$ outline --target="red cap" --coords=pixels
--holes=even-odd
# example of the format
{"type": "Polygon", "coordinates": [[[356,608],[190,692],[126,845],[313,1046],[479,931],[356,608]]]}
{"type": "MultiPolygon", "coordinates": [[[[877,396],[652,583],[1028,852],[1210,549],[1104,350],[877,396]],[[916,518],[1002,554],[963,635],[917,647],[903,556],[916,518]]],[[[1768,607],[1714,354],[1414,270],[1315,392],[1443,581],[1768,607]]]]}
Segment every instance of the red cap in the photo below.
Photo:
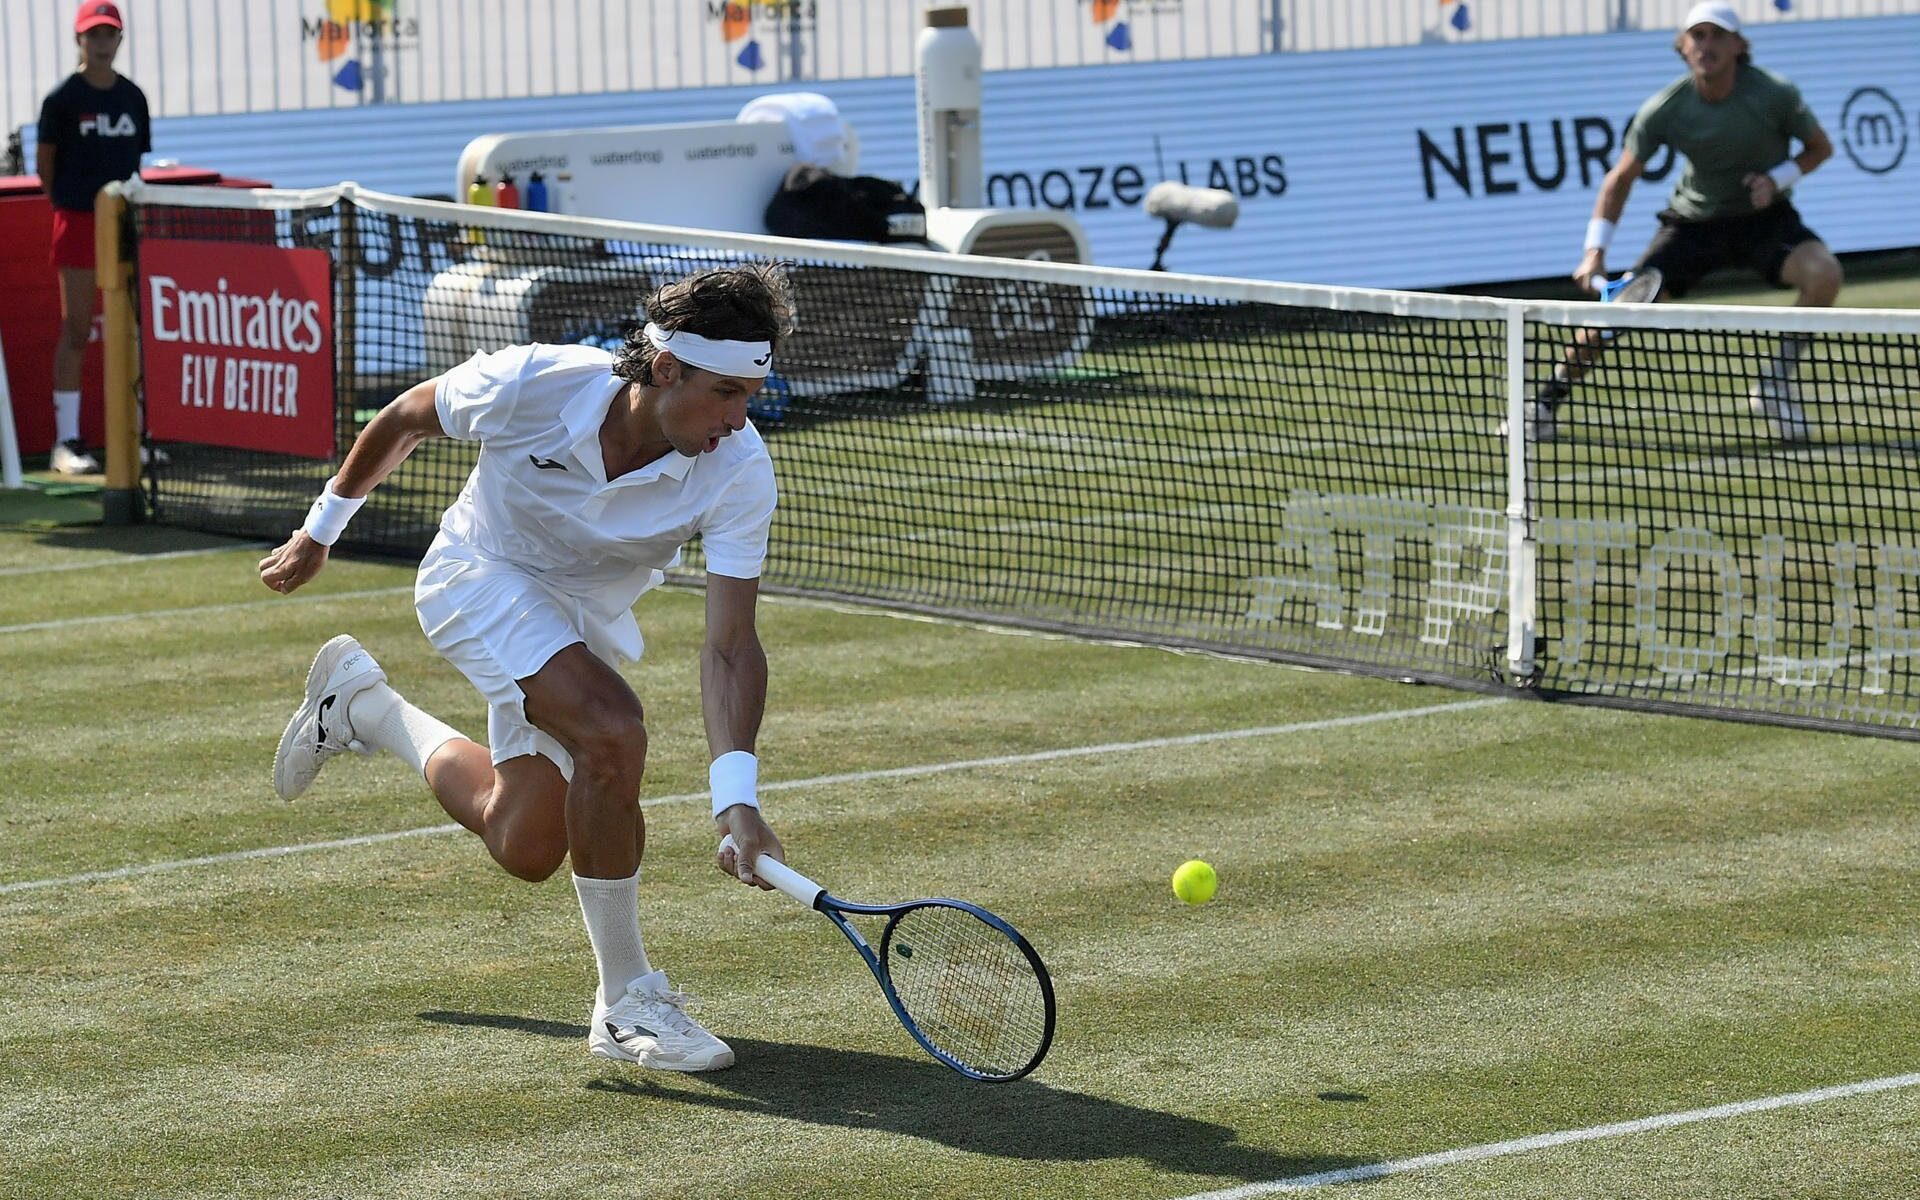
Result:
{"type": "Polygon", "coordinates": [[[86,0],[80,6],[75,19],[74,30],[76,34],[82,34],[93,28],[103,25],[122,30],[124,26],[119,8],[109,0],[86,0]]]}

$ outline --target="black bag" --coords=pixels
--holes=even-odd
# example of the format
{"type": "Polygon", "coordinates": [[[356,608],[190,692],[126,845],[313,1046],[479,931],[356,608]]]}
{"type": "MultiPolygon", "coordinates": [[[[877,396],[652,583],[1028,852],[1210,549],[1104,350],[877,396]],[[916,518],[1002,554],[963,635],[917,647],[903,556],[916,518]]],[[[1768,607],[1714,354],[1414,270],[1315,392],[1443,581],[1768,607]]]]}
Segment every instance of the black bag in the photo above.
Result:
{"type": "Polygon", "coordinates": [[[924,242],[926,230],[924,208],[895,181],[869,176],[837,176],[818,166],[799,162],[790,168],[765,212],[767,230],[777,236],[884,243],[924,242]]]}

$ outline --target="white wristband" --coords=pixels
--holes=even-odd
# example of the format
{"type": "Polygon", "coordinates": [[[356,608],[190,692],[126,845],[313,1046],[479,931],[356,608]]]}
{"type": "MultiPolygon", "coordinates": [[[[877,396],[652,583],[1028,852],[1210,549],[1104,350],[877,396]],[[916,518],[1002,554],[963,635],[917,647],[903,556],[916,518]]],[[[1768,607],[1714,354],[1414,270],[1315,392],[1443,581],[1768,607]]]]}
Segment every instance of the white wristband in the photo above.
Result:
{"type": "Polygon", "coordinates": [[[336,542],[350,520],[365,502],[366,497],[350,498],[339,496],[334,490],[334,479],[329,479],[321,494],[312,505],[301,528],[313,541],[329,547],[336,542]]]}
{"type": "Polygon", "coordinates": [[[1604,250],[1609,247],[1615,231],[1615,223],[1606,219],[1597,217],[1590,220],[1587,231],[1584,248],[1588,250],[1604,250]]]}
{"type": "Polygon", "coordinates": [[[1766,174],[1774,181],[1777,192],[1785,192],[1804,177],[1804,173],[1794,160],[1788,159],[1773,167],[1766,174]]]}
{"type": "Polygon", "coordinates": [[[757,757],[749,751],[735,750],[723,754],[712,761],[709,771],[710,786],[712,793],[712,815],[717,818],[728,808],[739,804],[759,809],[756,793],[758,768],[757,757]]]}

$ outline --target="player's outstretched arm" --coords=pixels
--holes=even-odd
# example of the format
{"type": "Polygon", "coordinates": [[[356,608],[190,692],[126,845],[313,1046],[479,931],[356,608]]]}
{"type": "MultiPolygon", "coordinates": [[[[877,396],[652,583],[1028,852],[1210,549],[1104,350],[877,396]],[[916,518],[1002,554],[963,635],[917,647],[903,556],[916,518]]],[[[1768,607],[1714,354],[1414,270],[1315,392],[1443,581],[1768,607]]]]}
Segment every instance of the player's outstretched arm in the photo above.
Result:
{"type": "Polygon", "coordinates": [[[1606,275],[1606,252],[1611,242],[1617,221],[1622,214],[1633,185],[1644,172],[1644,164],[1632,150],[1623,148],[1615,164],[1604,177],[1587,230],[1582,258],[1571,276],[1583,290],[1598,291],[1593,277],[1606,275]]]}
{"type": "Polygon", "coordinates": [[[435,404],[438,376],[412,387],[375,416],[360,433],[339,470],[314,505],[302,527],[259,562],[260,579],[267,588],[286,595],[315,577],[328,560],[329,548],[369,492],[390,473],[425,439],[444,435],[435,404]]]}
{"type": "Polygon", "coordinates": [[[764,854],[784,861],[782,845],[759,811],[757,797],[758,762],[753,750],[764,711],[768,672],[766,657],[756,629],[757,579],[734,578],[709,572],[707,579],[706,636],[701,653],[703,714],[712,758],[710,776],[717,833],[732,837],[732,845],[723,841],[715,862],[721,871],[764,889],[771,886],[753,876],[750,865],[764,854]]]}

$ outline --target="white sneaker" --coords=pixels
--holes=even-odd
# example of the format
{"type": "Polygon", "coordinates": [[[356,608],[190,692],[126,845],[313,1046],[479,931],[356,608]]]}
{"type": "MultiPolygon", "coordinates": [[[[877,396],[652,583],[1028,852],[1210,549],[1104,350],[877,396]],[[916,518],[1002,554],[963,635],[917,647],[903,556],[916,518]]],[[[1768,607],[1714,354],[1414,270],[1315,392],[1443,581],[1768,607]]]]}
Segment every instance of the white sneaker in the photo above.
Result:
{"type": "Polygon", "coordinates": [[[347,749],[370,756],[373,748],[355,739],[348,715],[349,701],[361,692],[387,678],[370,654],[350,635],[338,635],[319,650],[307,676],[305,700],[291,719],[279,744],[274,761],[274,785],[281,799],[290,801],[306,791],[326,761],[347,749]]]}
{"type": "Polygon", "coordinates": [[[150,446],[143,444],[139,447],[139,456],[140,464],[144,467],[169,465],[171,461],[170,456],[165,450],[157,446],[150,446]]]}
{"type": "Polygon", "coordinates": [[[1749,392],[1749,406],[1753,413],[1766,419],[1775,437],[1784,442],[1803,442],[1809,440],[1809,428],[1797,394],[1798,390],[1793,380],[1764,373],[1754,380],[1749,392]]]}
{"type": "Polygon", "coordinates": [[[596,1002],[589,1033],[589,1051],[593,1055],[659,1069],[694,1072],[722,1069],[733,1065],[734,1055],[731,1049],[684,1011],[692,997],[670,989],[664,970],[656,970],[632,982],[624,996],[605,1009],[596,1002]]]}
{"type": "MultiPolygon", "coordinates": [[[[1526,440],[1536,443],[1551,443],[1557,438],[1557,416],[1554,407],[1536,401],[1526,401],[1527,422],[1526,440]]],[[[1506,438],[1509,424],[1503,419],[1497,429],[1497,437],[1506,438]]]]}
{"type": "Polygon", "coordinates": [[[56,473],[68,475],[93,475],[102,472],[99,460],[89,452],[79,439],[55,443],[50,455],[50,469],[56,473]]]}

